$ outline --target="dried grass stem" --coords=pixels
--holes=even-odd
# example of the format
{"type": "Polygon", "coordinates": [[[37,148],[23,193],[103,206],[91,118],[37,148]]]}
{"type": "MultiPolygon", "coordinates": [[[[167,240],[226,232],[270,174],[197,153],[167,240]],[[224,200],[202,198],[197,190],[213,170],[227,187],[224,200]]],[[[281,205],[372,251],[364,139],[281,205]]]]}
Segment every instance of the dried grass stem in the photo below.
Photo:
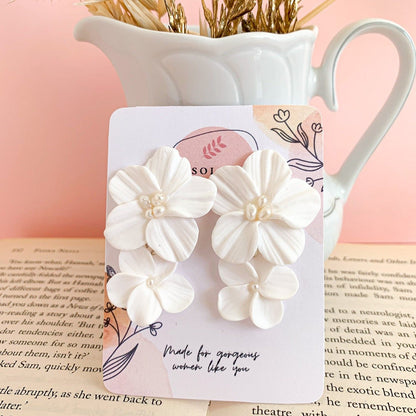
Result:
{"type": "MultiPolygon", "coordinates": [[[[260,31],[275,33],[289,33],[301,28],[336,0],[325,0],[317,7],[302,18],[298,19],[299,10],[303,7],[300,4],[302,0],[212,0],[209,8],[204,0],[201,1],[205,22],[200,18],[200,35],[217,38],[233,35],[241,31],[249,32],[260,31]]],[[[144,28],[152,30],[165,31],[169,30],[178,33],[188,33],[187,20],[184,8],[180,3],[176,5],[175,0],[81,0],[81,4],[85,5],[92,14],[109,17],[144,28]],[[160,20],[167,13],[168,15],[168,29],[160,20]]]]}

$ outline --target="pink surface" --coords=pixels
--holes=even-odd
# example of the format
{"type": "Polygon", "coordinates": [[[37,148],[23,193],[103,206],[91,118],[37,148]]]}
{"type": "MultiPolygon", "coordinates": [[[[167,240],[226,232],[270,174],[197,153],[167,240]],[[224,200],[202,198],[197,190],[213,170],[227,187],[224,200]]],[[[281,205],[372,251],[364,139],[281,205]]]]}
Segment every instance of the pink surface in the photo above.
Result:
{"type": "Polygon", "coordinates": [[[237,132],[213,126],[200,129],[191,133],[184,139],[175,146],[182,157],[186,157],[190,162],[193,169],[193,174],[208,178],[213,173],[220,167],[228,165],[237,165],[242,166],[247,157],[256,149],[253,140],[250,146],[247,140],[237,132]]]}
{"type": "MultiPolygon", "coordinates": [[[[53,236],[101,236],[105,219],[106,148],[109,117],[114,110],[125,105],[122,89],[116,74],[106,57],[95,46],[75,42],[72,31],[76,21],[89,14],[83,6],[75,6],[72,0],[49,1],[17,0],[12,3],[0,2],[0,103],[1,141],[0,162],[4,176],[0,184],[1,196],[0,237],[53,236]]],[[[416,172],[414,159],[416,155],[416,127],[414,116],[416,94],[414,89],[398,119],[359,177],[346,206],[341,240],[351,242],[416,242],[416,193],[412,185],[416,172]]],[[[397,68],[395,51],[388,41],[377,35],[368,35],[353,42],[342,54],[337,74],[339,113],[330,113],[319,98],[311,102],[321,110],[325,129],[325,161],[328,172],[334,172],[380,107],[393,83],[397,68]]],[[[393,2],[385,0],[339,0],[313,22],[320,28],[313,64],[318,65],[329,39],[342,27],[355,20],[366,17],[380,17],[395,21],[405,28],[416,39],[416,2],[412,0],[393,2]]],[[[183,0],[184,7],[194,10],[190,19],[196,24],[199,1],[183,0]]],[[[304,10],[308,10],[321,1],[303,0],[304,10]]]]}

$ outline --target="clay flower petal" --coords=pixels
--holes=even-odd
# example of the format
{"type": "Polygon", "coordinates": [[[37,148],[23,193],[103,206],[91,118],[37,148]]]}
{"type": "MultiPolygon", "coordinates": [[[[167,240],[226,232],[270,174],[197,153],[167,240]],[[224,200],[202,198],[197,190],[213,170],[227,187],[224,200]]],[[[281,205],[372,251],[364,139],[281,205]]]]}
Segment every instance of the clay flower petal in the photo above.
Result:
{"type": "Polygon", "coordinates": [[[155,288],[155,292],[157,295],[161,305],[166,312],[173,313],[179,313],[186,309],[192,302],[194,298],[194,291],[191,285],[185,278],[178,274],[172,274],[169,278],[165,279],[155,288]]]}
{"type": "Polygon", "coordinates": [[[303,252],[305,244],[305,235],[303,229],[296,229],[288,227],[286,224],[275,221],[269,221],[268,223],[259,225],[259,229],[258,250],[266,260],[272,263],[281,265],[294,263],[303,252]]]}
{"type": "Polygon", "coordinates": [[[267,329],[277,325],[283,318],[283,305],[281,300],[287,299],[295,295],[298,289],[298,281],[294,272],[287,267],[275,266],[268,262],[258,255],[253,258],[251,262],[244,265],[227,263],[221,260],[219,264],[219,272],[222,280],[229,285],[219,292],[218,299],[218,308],[221,315],[224,319],[235,321],[250,317],[253,323],[260,328],[267,329]]]}
{"type": "Polygon", "coordinates": [[[254,325],[262,329],[269,329],[276,325],[280,323],[283,317],[284,307],[283,309],[283,304],[280,300],[270,299],[262,297],[259,293],[255,293],[252,298],[250,306],[250,317],[254,325]]]}
{"type": "Polygon", "coordinates": [[[145,245],[146,244],[145,233],[146,227],[148,220],[144,217],[143,212],[137,201],[133,200],[133,201],[117,206],[108,214],[107,219],[106,228],[104,232],[105,237],[110,245],[120,250],[133,250],[145,245]]]}
{"type": "Polygon", "coordinates": [[[257,280],[258,276],[256,270],[250,263],[236,264],[229,263],[222,260],[219,261],[218,269],[221,280],[228,286],[233,286],[246,285],[253,281],[257,280]]]}
{"type": "Polygon", "coordinates": [[[107,283],[107,293],[111,302],[118,307],[126,308],[129,317],[136,325],[146,326],[158,319],[163,310],[172,313],[180,312],[187,308],[192,302],[194,297],[194,290],[187,280],[175,272],[176,263],[167,262],[156,255],[152,255],[146,248],[142,247],[138,250],[120,253],[120,266],[121,272],[113,276],[107,283]]]}
{"type": "Polygon", "coordinates": [[[215,226],[212,233],[212,245],[215,252],[221,259],[225,259],[229,262],[234,263],[242,263],[246,262],[252,258],[257,250],[258,234],[258,223],[246,221],[243,213],[234,212],[220,217],[215,226]]]}
{"type": "Polygon", "coordinates": [[[194,176],[179,188],[175,193],[170,196],[165,216],[175,216],[185,218],[198,218],[208,213],[212,207],[215,199],[217,190],[214,183],[202,177],[194,176]]]}
{"type": "Polygon", "coordinates": [[[247,158],[243,166],[243,167],[256,185],[260,194],[265,195],[269,198],[273,198],[279,190],[287,186],[291,178],[292,174],[290,169],[285,160],[280,154],[275,151],[269,149],[267,150],[259,151],[255,152],[247,158]]]}
{"type": "Polygon", "coordinates": [[[128,300],[133,290],[138,286],[144,282],[147,278],[138,275],[134,275],[126,273],[118,273],[109,280],[107,284],[107,290],[109,299],[112,304],[118,307],[127,308],[128,300]]]}
{"type": "Polygon", "coordinates": [[[121,272],[134,274],[138,276],[149,277],[153,277],[161,280],[175,272],[177,264],[172,262],[164,261],[160,257],[152,255],[148,250],[143,247],[137,250],[119,252],[119,265],[121,272]]]}
{"type": "Polygon", "coordinates": [[[181,157],[177,150],[169,147],[160,147],[148,161],[145,166],[154,174],[161,189],[167,194],[172,194],[176,192],[181,185],[185,184],[190,179],[192,178],[192,173],[190,163],[186,158],[181,157]]]}
{"type": "Polygon", "coordinates": [[[210,176],[210,180],[215,183],[217,190],[217,196],[214,205],[212,209],[216,214],[221,215],[236,211],[243,211],[247,202],[253,199],[258,193],[256,186],[245,170],[239,166],[225,166],[218,169],[214,174],[210,176]]]}
{"type": "Polygon", "coordinates": [[[195,220],[191,219],[181,218],[166,217],[155,220],[153,219],[148,223],[146,231],[146,240],[148,244],[159,256],[168,261],[175,262],[186,260],[191,254],[195,247],[198,238],[199,230],[195,220]]]}
{"type": "Polygon", "coordinates": [[[240,286],[225,287],[219,292],[218,299],[218,309],[220,314],[224,319],[232,321],[239,321],[245,319],[249,317],[251,299],[252,295],[249,290],[248,285],[244,285],[240,286]]]}
{"type": "Polygon", "coordinates": [[[105,236],[109,244],[120,250],[134,250],[147,244],[152,249],[161,257],[168,261],[182,261],[189,257],[195,247],[198,236],[198,229],[193,219],[205,215],[212,207],[216,194],[216,185],[207,179],[192,176],[191,167],[188,160],[180,156],[178,150],[167,147],[160,147],[147,162],[145,166],[131,166],[117,172],[111,179],[109,183],[109,191],[112,198],[118,205],[108,215],[105,236]]]}
{"type": "Polygon", "coordinates": [[[216,171],[210,178],[217,186],[217,195],[213,210],[221,215],[214,229],[212,236],[213,248],[217,255],[223,260],[233,263],[243,263],[248,261],[258,250],[270,263],[282,265],[295,262],[304,250],[305,237],[303,228],[310,224],[320,210],[321,200],[319,193],[300,180],[291,178],[292,174],[287,162],[274,150],[262,150],[253,153],[247,158],[242,168],[238,166],[227,166],[216,171]]]}
{"type": "Polygon", "coordinates": [[[297,293],[299,286],[298,280],[295,273],[291,269],[284,267],[276,266],[265,281],[261,282],[259,286],[259,292],[263,297],[271,299],[276,299],[283,300],[288,299],[292,297],[297,293]]]}
{"type": "Polygon", "coordinates": [[[122,170],[120,170],[114,175],[109,183],[109,192],[113,200],[118,204],[125,203],[136,199],[137,195],[146,194],[151,194],[161,191],[155,177],[150,170],[143,166],[136,166],[130,166],[122,170]]]}
{"type": "Polygon", "coordinates": [[[130,294],[127,305],[127,313],[132,322],[143,327],[155,322],[160,316],[163,310],[158,299],[153,290],[144,283],[135,288],[130,294]]]}
{"type": "Polygon", "coordinates": [[[290,186],[288,186],[276,195],[273,201],[272,208],[273,213],[272,218],[281,220],[291,227],[296,228],[305,228],[313,221],[320,209],[321,205],[321,199],[319,194],[310,186],[304,181],[297,179],[292,179],[290,182],[290,186]]]}

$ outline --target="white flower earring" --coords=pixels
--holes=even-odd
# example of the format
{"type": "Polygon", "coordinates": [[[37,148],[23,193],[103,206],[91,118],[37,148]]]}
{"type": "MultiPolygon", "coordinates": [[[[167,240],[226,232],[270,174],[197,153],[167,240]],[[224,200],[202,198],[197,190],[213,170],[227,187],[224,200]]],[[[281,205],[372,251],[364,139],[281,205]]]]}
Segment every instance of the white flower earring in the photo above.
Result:
{"type": "Polygon", "coordinates": [[[191,166],[188,160],[180,156],[177,150],[167,147],[160,147],[144,166],[131,166],[117,172],[111,179],[109,183],[109,192],[112,198],[118,205],[109,213],[104,234],[109,244],[120,250],[134,250],[147,245],[159,256],[167,261],[176,262],[186,260],[191,254],[197,242],[199,231],[195,220],[210,211],[216,195],[216,188],[213,182],[201,177],[192,176],[191,166]]]}
{"type": "Polygon", "coordinates": [[[108,243],[119,251],[119,267],[121,271],[111,278],[107,284],[108,299],[117,307],[126,308],[129,318],[138,325],[145,326],[155,321],[164,310],[170,313],[182,312],[193,302],[194,290],[188,281],[182,276],[175,273],[177,262],[186,260],[191,254],[197,242],[199,232],[195,219],[204,215],[211,210],[216,194],[216,185],[207,179],[192,175],[190,163],[186,158],[181,157],[176,149],[161,146],[144,166],[131,166],[118,171],[109,181],[109,193],[117,205],[108,215],[104,234],[108,243]]]}
{"type": "Polygon", "coordinates": [[[242,166],[224,166],[217,170],[210,178],[217,186],[217,196],[212,210],[220,216],[212,232],[212,243],[215,253],[225,261],[238,264],[248,262],[258,252],[270,263],[282,265],[294,263],[303,251],[305,242],[304,228],[310,224],[320,210],[321,200],[319,193],[303,181],[291,178],[292,173],[283,157],[273,150],[263,150],[252,153],[242,166]]]}
{"type": "Polygon", "coordinates": [[[227,286],[220,291],[218,297],[218,311],[225,320],[239,321],[250,317],[253,324],[262,329],[270,329],[282,320],[284,308],[282,301],[290,298],[296,294],[299,286],[296,274],[285,265],[294,263],[303,252],[305,244],[304,228],[311,223],[321,208],[321,198],[317,191],[299,179],[292,179],[292,173],[285,160],[275,150],[263,150],[252,153],[242,166],[225,166],[217,170],[210,178],[217,185],[217,196],[212,210],[220,216],[212,232],[212,245],[215,252],[220,258],[219,273],[222,280],[227,286]]]}
{"type": "Polygon", "coordinates": [[[220,314],[224,319],[232,321],[239,321],[250,317],[253,324],[262,329],[268,329],[280,323],[283,317],[283,300],[289,299],[295,295],[299,286],[296,275],[290,268],[283,266],[276,266],[266,261],[260,256],[255,256],[251,261],[243,264],[235,264],[219,261],[219,272],[221,279],[227,286],[220,291],[218,297],[218,309],[220,314]]]}
{"type": "Polygon", "coordinates": [[[182,276],[175,272],[177,263],[168,262],[152,254],[144,247],[137,250],[126,252],[121,252],[119,258],[119,265],[121,272],[113,276],[107,283],[107,291],[110,302],[119,307],[127,309],[127,314],[132,321],[141,326],[146,326],[156,321],[164,310],[170,313],[182,312],[192,303],[194,296],[194,291],[190,283],[182,276]]]}

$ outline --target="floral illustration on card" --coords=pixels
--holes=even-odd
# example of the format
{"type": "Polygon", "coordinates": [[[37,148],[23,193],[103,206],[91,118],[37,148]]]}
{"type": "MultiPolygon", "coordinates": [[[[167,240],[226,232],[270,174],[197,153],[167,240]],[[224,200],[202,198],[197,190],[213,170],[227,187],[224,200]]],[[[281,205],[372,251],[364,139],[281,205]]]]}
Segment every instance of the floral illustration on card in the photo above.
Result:
{"type": "Polygon", "coordinates": [[[313,187],[317,182],[321,183],[321,191],[323,191],[323,178],[320,171],[323,167],[322,156],[318,154],[318,139],[323,132],[322,124],[319,122],[312,122],[308,119],[292,124],[291,117],[291,110],[280,108],[273,116],[274,121],[277,123],[277,127],[272,127],[271,130],[278,135],[279,138],[286,142],[298,145],[304,149],[302,156],[291,158],[288,161],[288,165],[293,168],[307,173],[306,182],[313,187]]]}

